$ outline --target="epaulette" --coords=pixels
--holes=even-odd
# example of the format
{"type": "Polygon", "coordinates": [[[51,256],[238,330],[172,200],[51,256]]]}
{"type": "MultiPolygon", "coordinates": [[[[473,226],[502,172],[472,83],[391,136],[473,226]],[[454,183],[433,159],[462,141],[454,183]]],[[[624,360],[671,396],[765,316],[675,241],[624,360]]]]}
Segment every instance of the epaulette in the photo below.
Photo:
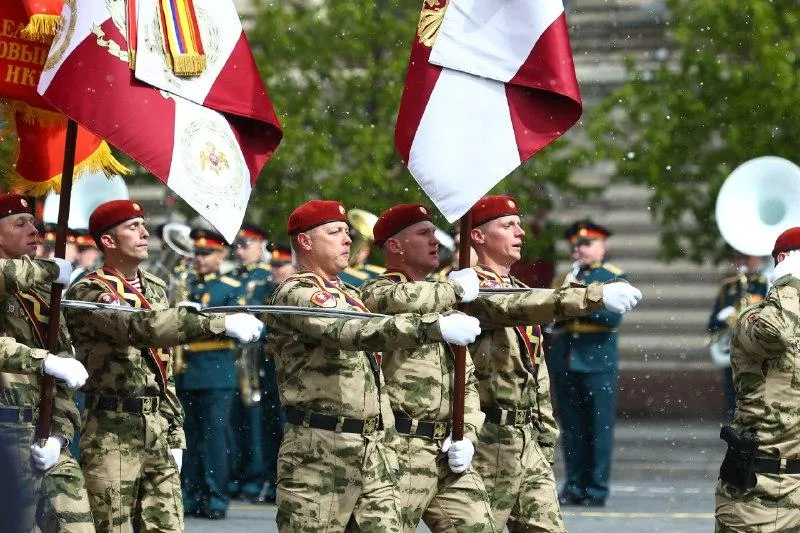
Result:
{"type": "Polygon", "coordinates": [[[164,288],[167,286],[166,282],[157,276],[147,271],[141,270],[144,280],[151,282],[164,288]]]}
{"type": "Polygon", "coordinates": [[[610,263],[604,263],[600,266],[608,271],[613,274],[617,276],[625,274],[624,273],[624,271],[618,267],[610,263]]]}
{"type": "Polygon", "coordinates": [[[233,287],[239,287],[241,286],[241,282],[229,276],[225,275],[224,275],[219,278],[221,282],[233,287]]]}
{"type": "Polygon", "coordinates": [[[366,280],[370,278],[370,275],[363,271],[352,267],[348,267],[342,272],[362,280],[366,280]]]}

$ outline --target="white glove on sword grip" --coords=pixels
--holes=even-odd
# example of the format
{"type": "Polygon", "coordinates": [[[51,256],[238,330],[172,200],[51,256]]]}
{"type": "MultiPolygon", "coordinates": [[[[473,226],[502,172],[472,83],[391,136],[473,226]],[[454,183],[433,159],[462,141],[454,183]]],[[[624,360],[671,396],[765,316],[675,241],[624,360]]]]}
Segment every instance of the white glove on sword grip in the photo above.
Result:
{"type": "Polygon", "coordinates": [[[63,444],[59,438],[50,436],[47,440],[44,447],[40,447],[38,442],[30,446],[31,454],[31,458],[34,464],[39,470],[46,471],[53,467],[57,461],[63,444]]]}
{"type": "Polygon", "coordinates": [[[74,358],[68,357],[66,353],[57,355],[49,354],[45,359],[43,365],[43,369],[45,373],[55,377],[64,381],[70,389],[75,389],[82,387],[88,378],[88,374],[84,366],[74,358]]]}
{"type": "Polygon", "coordinates": [[[473,268],[467,268],[462,270],[451,271],[448,275],[449,280],[460,285],[464,292],[464,294],[460,301],[466,303],[471,302],[479,295],[479,280],[477,274],[473,268]]]}
{"type": "Polygon", "coordinates": [[[473,458],[475,449],[473,444],[470,440],[465,438],[457,441],[452,441],[452,434],[443,441],[441,451],[448,454],[448,463],[450,468],[453,473],[462,473],[468,469],[473,458]]]}
{"type": "Polygon", "coordinates": [[[611,311],[623,314],[628,311],[632,310],[642,298],[642,294],[640,290],[630,284],[623,282],[613,282],[602,285],[603,302],[606,308],[611,311]]]}
{"type": "Polygon", "coordinates": [[[480,323],[476,318],[460,313],[455,313],[445,316],[439,315],[439,324],[442,337],[447,343],[465,346],[473,342],[481,332],[480,323]]]}
{"type": "Polygon", "coordinates": [[[235,338],[241,342],[246,343],[253,342],[260,337],[264,324],[254,316],[244,313],[236,313],[225,316],[225,331],[226,335],[235,338]]]}
{"type": "Polygon", "coordinates": [[[69,284],[72,272],[73,272],[73,265],[68,261],[62,258],[53,257],[48,259],[47,260],[56,264],[59,268],[59,277],[53,282],[67,286],[69,284]]]}

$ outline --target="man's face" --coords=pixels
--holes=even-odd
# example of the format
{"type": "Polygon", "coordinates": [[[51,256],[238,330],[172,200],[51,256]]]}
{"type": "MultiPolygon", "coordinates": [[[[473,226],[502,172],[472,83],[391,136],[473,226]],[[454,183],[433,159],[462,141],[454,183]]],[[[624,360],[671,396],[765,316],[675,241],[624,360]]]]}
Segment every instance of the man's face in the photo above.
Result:
{"type": "Polygon", "coordinates": [[[263,240],[257,239],[238,239],[234,245],[234,251],[236,256],[241,263],[246,264],[252,263],[260,260],[263,256],[263,240]]]}
{"type": "Polygon", "coordinates": [[[439,240],[434,236],[435,227],[431,221],[420,221],[404,229],[392,238],[398,242],[402,257],[402,262],[413,270],[429,273],[435,270],[439,265],[438,252],[439,240]]]}
{"type": "Polygon", "coordinates": [[[0,253],[5,258],[18,258],[24,255],[35,256],[38,242],[37,238],[38,232],[34,224],[34,219],[32,215],[23,213],[8,216],[0,219],[0,253]]]}
{"type": "Polygon", "coordinates": [[[606,245],[604,239],[579,239],[573,249],[573,259],[579,261],[583,264],[591,264],[602,261],[604,259],[606,252],[606,245]]]}
{"type": "Polygon", "coordinates": [[[193,260],[196,271],[201,274],[207,274],[218,271],[225,256],[225,251],[218,251],[202,250],[196,252],[193,260]]]}
{"type": "Polygon", "coordinates": [[[124,222],[118,225],[109,233],[103,235],[102,240],[104,247],[122,258],[136,260],[140,262],[148,259],[148,232],[143,218],[137,217],[124,222]]]}
{"type": "Polygon", "coordinates": [[[475,244],[480,244],[483,251],[486,255],[501,264],[512,264],[520,260],[523,240],[525,233],[520,224],[520,217],[516,215],[508,215],[487,222],[477,229],[482,236],[482,242],[475,244]]]}
{"type": "Polygon", "coordinates": [[[302,240],[307,243],[303,248],[304,255],[313,263],[306,266],[316,266],[329,275],[336,276],[348,267],[350,248],[352,241],[347,223],[338,221],[324,224],[298,235],[299,240],[304,233],[308,238],[302,240]]]}

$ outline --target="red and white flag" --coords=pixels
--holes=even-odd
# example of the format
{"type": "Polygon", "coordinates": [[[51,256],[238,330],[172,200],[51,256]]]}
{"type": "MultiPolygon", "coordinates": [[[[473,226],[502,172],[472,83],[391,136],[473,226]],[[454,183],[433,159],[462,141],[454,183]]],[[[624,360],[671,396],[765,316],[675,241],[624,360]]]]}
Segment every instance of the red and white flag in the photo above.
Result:
{"type": "Polygon", "coordinates": [[[475,0],[425,0],[412,52],[395,131],[395,144],[413,176],[448,220],[453,222],[467,212],[477,200],[531,156],[566,132],[580,117],[582,106],[569,41],[562,0],[509,0],[490,2],[475,0]]]}
{"type": "Polygon", "coordinates": [[[133,157],[216,227],[228,240],[232,240],[240,227],[253,185],[259,173],[281,141],[282,131],[254,61],[231,0],[194,0],[194,10],[203,41],[205,67],[199,76],[179,78],[167,71],[162,31],[155,33],[158,19],[154,1],[138,0],[136,23],[128,19],[130,2],[99,2],[95,0],[65,0],[61,23],[40,79],[38,90],[53,106],[133,157]],[[135,72],[130,68],[128,38],[136,34],[135,72]]]}

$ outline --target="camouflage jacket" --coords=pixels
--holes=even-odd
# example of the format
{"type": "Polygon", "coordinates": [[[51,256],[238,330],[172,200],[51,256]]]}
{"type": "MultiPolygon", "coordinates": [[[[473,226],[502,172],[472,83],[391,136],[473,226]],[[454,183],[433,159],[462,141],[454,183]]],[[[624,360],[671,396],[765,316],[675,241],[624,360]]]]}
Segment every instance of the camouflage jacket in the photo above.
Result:
{"type": "Polygon", "coordinates": [[[737,404],[732,425],[739,431],[751,427],[756,428],[761,454],[791,459],[800,459],[800,375],[800,368],[797,364],[800,352],[800,279],[785,275],[774,284],[763,301],[745,309],[738,319],[733,329],[731,357],[737,404]]]}
{"type": "MultiPolygon", "coordinates": [[[[386,382],[386,389],[393,411],[409,418],[430,421],[450,421],[452,417],[452,401],[454,362],[451,349],[445,342],[419,346],[411,349],[400,349],[383,352],[381,365],[386,382]]],[[[463,290],[458,284],[448,281],[411,281],[403,274],[395,271],[387,272],[374,279],[366,282],[360,289],[364,303],[373,312],[395,315],[399,313],[445,313],[453,310],[463,294],[463,290]]],[[[473,362],[467,353],[465,379],[464,432],[466,437],[475,442],[483,422],[484,415],[480,408],[473,362]]]]}
{"type": "MultiPolygon", "coordinates": [[[[3,343],[14,352],[3,358],[4,372],[0,374],[0,404],[38,409],[42,379],[41,368],[47,353],[45,339],[47,307],[50,301],[50,284],[58,277],[58,267],[52,262],[24,258],[17,260],[4,260],[0,266],[2,273],[0,281],[0,337],[9,337],[3,343]],[[17,344],[11,345],[11,339],[17,344]]],[[[55,387],[53,418],[50,434],[60,435],[70,440],[80,424],[80,418],[72,392],[64,384],[57,381],[55,387]]],[[[59,352],[72,352],[66,325],[62,315],[59,332],[59,352]]]]}
{"type": "MultiPolygon", "coordinates": [[[[587,314],[603,307],[601,285],[593,284],[589,286],[573,286],[556,289],[532,289],[528,292],[480,297],[467,305],[467,312],[480,320],[482,333],[469,348],[475,364],[481,405],[488,408],[519,409],[532,408],[538,415],[539,445],[552,448],[557,440],[558,431],[553,414],[550,396],[549,374],[543,357],[539,356],[536,361],[532,362],[523,344],[522,332],[513,326],[527,326],[533,324],[546,324],[555,320],[587,314]]],[[[523,283],[514,278],[503,277],[486,267],[477,266],[476,270],[479,274],[482,288],[525,287],[523,283]]],[[[533,338],[528,341],[534,344],[542,342],[540,338],[533,338]]],[[[531,329],[526,327],[526,334],[530,335],[531,329]]]]}
{"type": "MultiPolygon", "coordinates": [[[[380,400],[372,366],[375,352],[389,349],[412,348],[425,343],[437,343],[442,341],[437,314],[416,315],[404,314],[392,317],[364,319],[333,318],[293,315],[269,315],[267,350],[275,358],[281,401],[284,406],[311,410],[315,412],[361,419],[382,415],[385,427],[392,427],[394,419],[385,390],[382,373],[378,372],[381,388],[380,400]]],[[[324,280],[315,274],[304,273],[291,275],[278,287],[272,298],[272,304],[304,307],[366,311],[356,290],[349,286],[324,280]]]]}
{"type": "MultiPolygon", "coordinates": [[[[168,422],[168,442],[172,448],[186,447],[183,429],[183,410],[176,396],[169,347],[225,332],[224,315],[199,313],[186,308],[169,308],[164,281],[141,269],[142,293],[152,310],[134,313],[100,310],[68,309],[65,313],[75,344],[78,359],[86,366],[89,377],[83,389],[88,395],[106,395],[119,397],[160,396],[159,412],[168,422]],[[166,369],[163,374],[155,355],[150,349],[159,349],[166,369]]],[[[71,287],[66,298],[94,302],[118,301],[118,295],[112,292],[105,283],[89,275],[71,287]]]]}

